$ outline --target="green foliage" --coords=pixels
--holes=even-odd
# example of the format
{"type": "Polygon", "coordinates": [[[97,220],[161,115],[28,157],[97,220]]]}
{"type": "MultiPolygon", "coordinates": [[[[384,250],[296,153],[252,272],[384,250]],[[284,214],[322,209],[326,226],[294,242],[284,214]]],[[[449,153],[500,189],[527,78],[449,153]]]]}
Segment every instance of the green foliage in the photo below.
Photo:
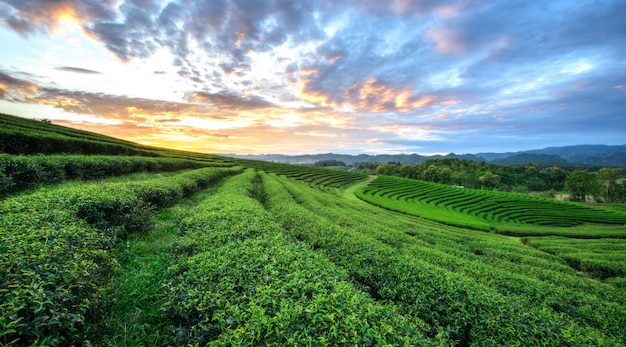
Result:
{"type": "Polygon", "coordinates": [[[528,225],[532,230],[532,226],[555,227],[568,227],[580,225],[584,223],[615,224],[626,224],[626,214],[606,209],[518,194],[462,188],[396,177],[381,176],[367,186],[359,189],[356,193],[359,198],[376,205],[393,210],[415,215],[447,224],[482,230],[489,230],[493,228],[500,230],[510,230],[509,226],[528,225]]]}
{"type": "MultiPolygon", "coordinates": [[[[407,164],[381,163],[360,163],[355,168],[365,173],[373,173],[381,175],[389,175],[422,180],[438,183],[463,186],[476,189],[480,188],[495,189],[502,191],[526,192],[552,190],[559,191],[563,190],[569,170],[581,169],[582,165],[564,164],[558,166],[547,166],[543,164],[535,164],[531,161],[521,165],[510,166],[489,164],[477,161],[446,158],[447,159],[432,159],[425,162],[412,165],[407,164]]],[[[593,168],[582,166],[586,170],[593,168]]]]}
{"type": "Polygon", "coordinates": [[[604,196],[605,202],[614,201],[616,200],[619,201],[622,199],[617,181],[620,173],[618,169],[605,167],[600,169],[598,173],[599,178],[604,191],[604,196]]]}
{"type": "Polygon", "coordinates": [[[609,278],[616,277],[626,278],[626,240],[604,239],[576,239],[561,237],[528,237],[524,239],[524,243],[528,245],[549,253],[554,254],[565,260],[570,266],[593,277],[605,280],[609,278]]]}
{"type": "Polygon", "coordinates": [[[164,307],[169,316],[179,323],[177,343],[219,346],[248,345],[340,346],[363,345],[416,345],[425,344],[420,332],[421,321],[416,318],[406,318],[382,304],[378,304],[358,290],[348,281],[346,273],[319,254],[284,234],[280,225],[264,209],[260,202],[250,197],[255,188],[255,175],[252,170],[242,175],[229,179],[217,193],[199,204],[181,221],[181,236],[175,243],[174,251],[180,262],[172,270],[172,282],[168,284],[169,298],[164,307]]]}
{"type": "Polygon", "coordinates": [[[343,166],[346,166],[346,163],[342,161],[338,160],[322,160],[314,163],[313,166],[320,167],[343,166]]]}
{"type": "Polygon", "coordinates": [[[212,166],[207,162],[168,158],[156,158],[94,155],[90,156],[74,155],[48,155],[24,156],[18,155],[0,154],[0,195],[27,189],[40,184],[53,184],[62,182],[66,180],[90,180],[139,172],[164,172],[198,168],[212,166]]]}
{"type": "Polygon", "coordinates": [[[30,194],[19,195],[0,202],[0,246],[2,250],[0,254],[0,299],[1,305],[0,318],[4,333],[0,338],[2,344],[17,344],[56,345],[83,341],[85,322],[90,319],[99,319],[98,303],[101,299],[104,286],[117,263],[110,250],[128,233],[146,232],[152,209],[171,205],[175,199],[238,170],[230,169],[207,168],[188,172],[168,178],[131,183],[89,184],[40,190],[30,194]],[[155,186],[160,188],[157,194],[153,194],[155,186]]]}
{"type": "Polygon", "coordinates": [[[565,188],[570,192],[571,196],[571,200],[576,201],[582,201],[584,202],[587,195],[597,195],[599,191],[599,186],[596,174],[589,172],[578,170],[576,170],[569,175],[565,183],[565,188]]]}
{"type": "MultiPolygon", "coordinates": [[[[366,175],[321,169],[155,149],[41,122],[0,116],[0,137],[18,134],[12,145],[27,152],[38,146],[55,152],[69,145],[103,154],[128,147],[142,155],[191,160],[202,165],[227,166],[189,171],[168,177],[130,182],[77,183],[46,186],[0,200],[0,345],[252,345],[355,346],[412,345],[481,346],[522,345],[611,346],[626,344],[626,284],[623,240],[578,240],[584,237],[624,237],[623,225],[624,215],[617,205],[612,211],[518,195],[461,188],[383,176],[366,187],[351,186],[366,175]],[[152,212],[173,205],[180,211],[168,225],[170,247],[161,243],[151,256],[135,247],[152,228],[152,212]],[[549,235],[554,232],[578,238],[509,237],[495,233],[471,232],[468,228],[489,230],[497,223],[498,231],[519,235],[549,235]],[[219,180],[225,183],[180,206],[181,199],[219,180]],[[425,217],[392,212],[364,202],[352,195],[353,190],[373,204],[425,217]],[[549,227],[545,225],[579,225],[575,227],[549,227]]],[[[516,186],[519,191],[544,185],[554,189],[565,178],[564,170],[529,165],[504,171],[490,165],[443,159],[419,167],[390,164],[387,168],[409,178],[419,172],[443,183],[470,186],[488,171],[501,177],[497,189],[516,186]]],[[[19,162],[21,176],[0,171],[0,188],[34,182],[56,183],[71,176],[60,157],[34,157],[2,156],[7,163],[19,162]]],[[[102,170],[97,162],[76,170],[99,177],[112,171],[124,172],[143,159],[103,157],[115,163],[102,170]]],[[[161,165],[178,165],[183,161],[156,160],[161,165]]],[[[153,172],[168,170],[162,166],[153,172]]]]}
{"type": "Polygon", "coordinates": [[[367,176],[363,174],[306,166],[299,166],[286,164],[258,161],[237,159],[234,163],[259,170],[271,172],[297,180],[305,182],[314,187],[321,190],[332,191],[349,185],[366,178],[367,176]]]}
{"type": "Polygon", "coordinates": [[[468,345],[606,345],[623,343],[625,317],[620,312],[625,309],[624,293],[580,276],[558,258],[521,244],[517,241],[497,234],[473,233],[406,216],[382,212],[375,207],[321,193],[287,180],[266,179],[268,208],[291,234],[325,255],[334,263],[347,270],[352,280],[376,298],[393,304],[398,311],[423,319],[426,323],[426,336],[446,337],[451,344],[468,345]]]}
{"type": "Polygon", "coordinates": [[[151,147],[139,145],[105,136],[78,130],[57,126],[49,123],[12,116],[0,113],[0,153],[19,154],[52,154],[56,153],[75,154],[126,155],[159,156],[151,147]]]}
{"type": "Polygon", "coordinates": [[[491,189],[495,188],[500,182],[500,176],[491,172],[488,172],[479,177],[479,180],[482,186],[486,188],[491,189]]]}

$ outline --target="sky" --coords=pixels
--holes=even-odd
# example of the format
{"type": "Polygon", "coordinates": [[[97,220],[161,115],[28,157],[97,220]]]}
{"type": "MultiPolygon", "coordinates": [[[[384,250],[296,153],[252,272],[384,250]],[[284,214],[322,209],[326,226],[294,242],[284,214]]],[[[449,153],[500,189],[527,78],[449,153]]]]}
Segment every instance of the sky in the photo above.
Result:
{"type": "Polygon", "coordinates": [[[427,154],[502,152],[581,144],[626,144],[626,1],[620,0],[448,0],[290,0],[85,0],[0,0],[0,111],[117,137],[144,144],[207,153],[263,154],[268,153],[299,154],[327,153],[366,154],[418,153],[427,154]]]}

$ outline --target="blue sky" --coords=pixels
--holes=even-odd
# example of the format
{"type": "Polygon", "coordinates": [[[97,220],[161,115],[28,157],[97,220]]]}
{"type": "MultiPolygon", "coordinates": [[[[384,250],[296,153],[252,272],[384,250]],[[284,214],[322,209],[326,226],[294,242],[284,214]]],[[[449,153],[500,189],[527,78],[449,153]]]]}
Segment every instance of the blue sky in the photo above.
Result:
{"type": "Polygon", "coordinates": [[[625,144],[626,135],[626,1],[498,1],[476,0],[440,1],[317,0],[289,1],[230,0],[198,1],[104,0],[74,1],[0,0],[0,112],[35,118],[48,118],[54,123],[98,132],[146,144],[203,152],[248,154],[273,153],[297,154],[314,153],[459,153],[500,152],[579,144],[625,144]]]}

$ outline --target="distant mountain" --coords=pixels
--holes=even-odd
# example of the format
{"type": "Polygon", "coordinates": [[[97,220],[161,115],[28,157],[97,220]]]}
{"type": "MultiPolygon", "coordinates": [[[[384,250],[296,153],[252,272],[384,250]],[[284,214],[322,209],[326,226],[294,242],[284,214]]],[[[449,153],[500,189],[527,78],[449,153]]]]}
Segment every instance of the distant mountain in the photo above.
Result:
{"type": "Polygon", "coordinates": [[[557,155],[541,154],[537,154],[525,153],[523,154],[518,154],[514,155],[504,158],[495,159],[491,161],[492,164],[501,165],[521,165],[529,163],[548,163],[557,165],[560,164],[567,164],[568,162],[564,159],[557,155]]]}
{"type": "Polygon", "coordinates": [[[456,158],[481,162],[486,160],[471,154],[458,155],[453,153],[444,156],[440,155],[426,156],[415,154],[381,155],[369,155],[365,154],[357,155],[352,155],[328,153],[326,154],[294,155],[271,154],[251,155],[246,155],[224,154],[227,156],[238,158],[278,162],[294,164],[309,165],[319,161],[328,160],[336,160],[341,161],[349,165],[366,162],[379,162],[384,163],[393,162],[407,164],[413,164],[426,162],[427,160],[440,159],[449,159],[456,158]]]}
{"type": "Polygon", "coordinates": [[[547,156],[549,157],[535,157],[536,161],[527,161],[530,162],[554,162],[554,156],[557,156],[569,163],[575,164],[579,164],[626,167],[626,145],[617,145],[613,146],[605,145],[576,145],[574,146],[550,147],[539,149],[515,152],[497,153],[477,153],[476,155],[494,164],[503,163],[501,160],[507,158],[516,157],[529,154],[547,156]]]}
{"type": "Polygon", "coordinates": [[[605,145],[578,145],[574,146],[552,147],[523,151],[499,153],[455,154],[427,156],[416,154],[380,155],[369,155],[365,154],[357,155],[335,154],[334,153],[301,155],[268,154],[256,155],[246,155],[224,154],[230,157],[287,163],[309,165],[319,161],[328,160],[338,160],[350,165],[362,162],[379,162],[383,163],[392,162],[407,164],[423,163],[428,160],[456,158],[481,162],[485,161],[500,165],[516,165],[529,163],[544,164],[584,164],[598,166],[605,166],[626,167],[626,145],[609,146],[605,145]]]}

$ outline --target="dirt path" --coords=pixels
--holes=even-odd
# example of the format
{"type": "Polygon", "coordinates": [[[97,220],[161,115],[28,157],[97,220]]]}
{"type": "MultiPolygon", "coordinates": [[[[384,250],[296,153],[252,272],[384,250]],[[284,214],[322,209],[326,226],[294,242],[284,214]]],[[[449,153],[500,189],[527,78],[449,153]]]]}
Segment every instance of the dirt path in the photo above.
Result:
{"type": "Polygon", "coordinates": [[[367,179],[356,184],[344,190],[343,194],[345,197],[352,198],[356,199],[360,201],[355,195],[354,192],[360,187],[368,184],[377,178],[377,176],[375,175],[370,175],[367,179]]]}

